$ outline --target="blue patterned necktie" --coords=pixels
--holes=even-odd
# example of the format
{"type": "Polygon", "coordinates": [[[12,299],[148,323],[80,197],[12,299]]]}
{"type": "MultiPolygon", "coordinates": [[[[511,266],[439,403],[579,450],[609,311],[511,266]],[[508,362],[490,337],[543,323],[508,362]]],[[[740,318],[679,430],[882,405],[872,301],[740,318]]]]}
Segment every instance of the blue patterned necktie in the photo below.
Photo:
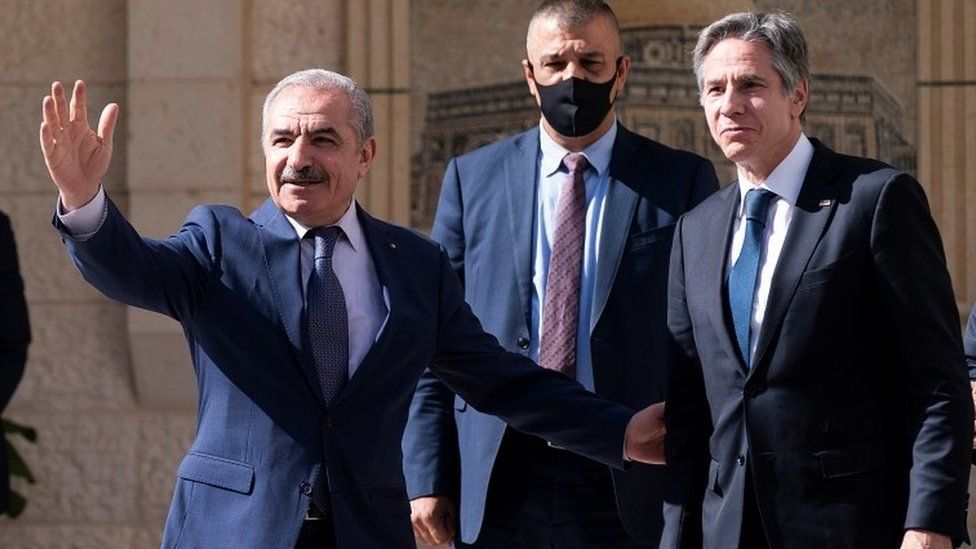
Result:
{"type": "MultiPolygon", "coordinates": [[[[348,319],[345,299],[341,285],[332,267],[332,257],[336,242],[342,232],[338,226],[314,229],[308,234],[314,238],[314,268],[308,282],[306,293],[306,316],[308,343],[318,376],[324,402],[328,407],[332,404],[346,382],[348,369],[348,319]]],[[[323,512],[327,512],[329,507],[329,492],[326,468],[324,462],[313,487],[312,498],[316,506],[323,512]]]]}
{"type": "Polygon", "coordinates": [[[741,252],[730,272],[728,283],[729,301],[736,338],[744,362],[747,368],[751,366],[751,349],[750,330],[755,292],[763,243],[763,235],[770,201],[776,194],[764,189],[752,189],[745,194],[745,234],[741,252]]]}

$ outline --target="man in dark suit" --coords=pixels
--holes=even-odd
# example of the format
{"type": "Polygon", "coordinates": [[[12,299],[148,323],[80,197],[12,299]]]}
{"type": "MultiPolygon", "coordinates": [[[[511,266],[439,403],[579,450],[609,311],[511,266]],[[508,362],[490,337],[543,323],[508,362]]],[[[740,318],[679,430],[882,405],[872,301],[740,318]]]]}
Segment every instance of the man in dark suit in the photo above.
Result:
{"type": "Polygon", "coordinates": [[[178,470],[178,480],[163,538],[164,547],[317,548],[411,547],[414,543],[401,465],[400,443],[413,388],[428,365],[472,405],[610,465],[622,467],[625,457],[648,459],[662,449],[663,433],[639,429],[656,410],[643,411],[636,422],[625,407],[596,398],[579,385],[499,347],[471,313],[442,248],[416,234],[370,217],[352,199],[358,181],[367,173],[376,151],[371,107],[366,93],[347,77],[324,70],[308,70],[289,75],[270,92],[264,106],[262,137],[270,199],[248,218],[226,205],[194,208],[179,233],[163,240],[141,239],[98,185],[108,166],[118,105],[106,106],[96,135],[88,125],[84,83],[77,82],[69,105],[60,82],[44,100],[41,143],[49,170],[61,193],[55,222],[82,276],[111,298],[169,315],[181,322],[190,346],[199,389],[198,434],[178,470]]]}
{"type": "MultiPolygon", "coordinates": [[[[0,212],[0,415],[7,406],[23,374],[27,356],[27,350],[30,340],[30,330],[22,280],[20,274],[14,236],[7,216],[0,212]]],[[[0,431],[0,515],[7,509],[9,502],[9,469],[5,448],[4,434],[0,431]]]]}
{"type": "MultiPolygon", "coordinates": [[[[562,371],[599,395],[633,407],[662,401],[665,386],[666,276],[672,233],[678,217],[718,188],[712,164],[694,154],[674,150],[628,131],[617,119],[613,105],[626,84],[630,60],[623,56],[617,19],[602,1],[554,0],[539,5],[529,25],[523,75],[542,112],[539,127],[453,159],[447,167],[432,234],[446,249],[474,312],[507,349],[537,359],[541,366],[562,371]],[[586,161],[577,180],[568,164],[573,157],[586,161]]],[[[643,465],[621,472],[576,457],[548,441],[516,432],[497,419],[472,409],[429,372],[418,385],[404,442],[406,475],[417,535],[431,543],[443,543],[455,535],[455,504],[460,503],[460,547],[658,547],[663,527],[663,468],[643,465]]]]}
{"type": "Polygon", "coordinates": [[[704,112],[715,142],[736,165],[739,179],[681,218],[675,231],[669,290],[669,328],[676,343],[667,411],[669,466],[707,469],[702,512],[705,548],[950,547],[950,538],[965,539],[965,510],[973,410],[968,391],[957,314],[940,237],[919,184],[911,176],[876,161],[839,154],[802,134],[802,115],[808,99],[809,66],[804,35],[794,20],[783,14],[744,13],[727,16],[702,30],[693,56],[704,112]]]}
{"type": "MultiPolygon", "coordinates": [[[[976,303],[974,306],[968,319],[967,326],[964,336],[964,349],[969,375],[971,391],[974,401],[976,405],[976,303]]],[[[974,451],[972,455],[972,463],[976,466],[976,437],[974,437],[973,444],[974,451]]],[[[976,418],[974,418],[974,425],[976,425],[976,418]]]]}

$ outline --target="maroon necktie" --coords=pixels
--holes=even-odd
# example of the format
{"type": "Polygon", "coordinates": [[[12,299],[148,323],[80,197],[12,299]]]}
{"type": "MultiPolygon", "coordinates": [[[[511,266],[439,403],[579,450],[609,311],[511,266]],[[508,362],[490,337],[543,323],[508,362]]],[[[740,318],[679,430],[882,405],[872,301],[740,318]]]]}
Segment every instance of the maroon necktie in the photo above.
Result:
{"type": "Polygon", "coordinates": [[[578,327],[580,278],[585,235],[586,195],[583,175],[588,165],[586,157],[581,153],[568,153],[562,161],[569,172],[559,197],[545,292],[542,319],[542,332],[539,356],[540,366],[562,372],[570,377],[575,378],[576,344],[578,327]]]}

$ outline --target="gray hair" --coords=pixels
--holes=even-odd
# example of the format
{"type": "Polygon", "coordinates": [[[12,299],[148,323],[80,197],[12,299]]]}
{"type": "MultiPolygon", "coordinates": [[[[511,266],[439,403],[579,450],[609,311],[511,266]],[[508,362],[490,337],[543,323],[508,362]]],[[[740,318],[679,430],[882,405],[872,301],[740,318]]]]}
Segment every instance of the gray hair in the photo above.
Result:
{"type": "Polygon", "coordinates": [[[771,50],[774,68],[783,81],[784,90],[788,95],[803,81],[809,82],[810,76],[808,50],[804,35],[799,25],[791,15],[783,13],[746,12],[729,15],[705,27],[698,35],[698,40],[693,53],[693,66],[700,94],[703,90],[703,78],[702,69],[705,58],[715,44],[725,39],[736,38],[741,40],[765,43],[771,50]]]}
{"type": "Polygon", "coordinates": [[[616,33],[618,42],[620,41],[620,32],[619,23],[615,14],[608,4],[601,0],[545,0],[534,10],[529,23],[529,33],[536,21],[542,18],[554,18],[560,28],[574,30],[581,29],[597,17],[605,17],[616,33]]]}
{"type": "Polygon", "coordinates": [[[323,69],[307,69],[290,74],[276,84],[267,96],[263,104],[262,113],[262,141],[268,130],[268,122],[271,106],[276,97],[287,88],[298,86],[310,88],[324,92],[338,92],[342,94],[350,101],[353,112],[353,118],[352,122],[357,134],[357,145],[361,147],[366,141],[374,135],[374,124],[372,107],[368,94],[352,79],[341,74],[323,69]]]}

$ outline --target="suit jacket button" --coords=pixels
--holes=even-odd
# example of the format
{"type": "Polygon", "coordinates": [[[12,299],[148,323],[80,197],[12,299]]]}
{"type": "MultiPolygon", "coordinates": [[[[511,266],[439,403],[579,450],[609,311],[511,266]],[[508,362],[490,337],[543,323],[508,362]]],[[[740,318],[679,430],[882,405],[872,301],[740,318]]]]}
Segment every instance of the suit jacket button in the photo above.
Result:
{"type": "Polygon", "coordinates": [[[327,428],[332,428],[333,426],[333,422],[331,417],[330,416],[326,416],[323,420],[323,425],[327,428]]]}
{"type": "Polygon", "coordinates": [[[517,340],[517,344],[518,348],[524,350],[528,349],[530,343],[528,339],[524,337],[519,337],[517,340]]]}
{"type": "Polygon", "coordinates": [[[738,466],[744,466],[746,461],[745,456],[741,455],[740,454],[737,458],[736,462],[738,466]]]}
{"type": "Polygon", "coordinates": [[[302,494],[309,496],[312,494],[313,489],[311,484],[307,482],[302,482],[299,487],[302,494]]]}

